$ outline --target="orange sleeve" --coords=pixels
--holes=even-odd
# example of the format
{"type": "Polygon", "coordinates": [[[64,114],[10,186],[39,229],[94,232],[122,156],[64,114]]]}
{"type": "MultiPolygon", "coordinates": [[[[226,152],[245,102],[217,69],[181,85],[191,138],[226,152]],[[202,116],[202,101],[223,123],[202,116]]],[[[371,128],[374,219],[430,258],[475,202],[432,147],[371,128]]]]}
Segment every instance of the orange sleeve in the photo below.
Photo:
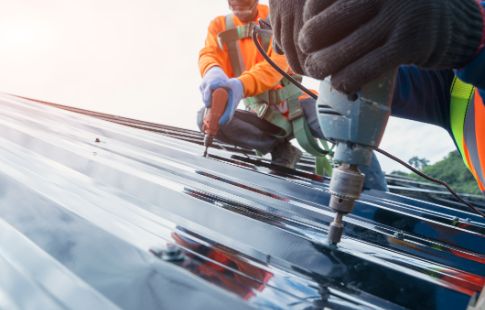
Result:
{"type": "Polygon", "coordinates": [[[204,76],[207,71],[211,68],[215,66],[220,66],[228,75],[227,65],[228,57],[223,50],[220,49],[218,45],[217,36],[219,33],[225,30],[225,24],[224,17],[218,17],[209,24],[208,33],[205,41],[205,45],[199,53],[199,68],[201,76],[204,76]]]}
{"type": "MultiPolygon", "coordinates": [[[[257,95],[274,88],[282,79],[282,75],[277,72],[265,59],[248,70],[242,73],[239,79],[242,83],[244,87],[244,93],[245,97],[249,97],[257,95]]],[[[280,55],[273,51],[272,45],[271,43],[267,53],[273,61],[282,69],[286,72],[289,70],[289,66],[285,56],[284,55],[280,55]]]]}

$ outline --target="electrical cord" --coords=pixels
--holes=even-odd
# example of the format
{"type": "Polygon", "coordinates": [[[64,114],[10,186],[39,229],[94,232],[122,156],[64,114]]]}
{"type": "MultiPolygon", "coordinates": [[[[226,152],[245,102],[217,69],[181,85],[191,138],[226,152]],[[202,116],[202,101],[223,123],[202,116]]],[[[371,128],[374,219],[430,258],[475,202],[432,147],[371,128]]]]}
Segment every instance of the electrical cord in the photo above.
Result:
{"type": "Polygon", "coordinates": [[[404,166],[419,176],[432,182],[443,186],[460,202],[464,204],[469,208],[475,212],[485,218],[485,214],[478,209],[463,199],[445,182],[434,178],[418,170],[397,157],[379,148],[376,148],[376,151],[393,160],[404,166]]]}
{"type": "MultiPolygon", "coordinates": [[[[434,183],[444,186],[458,201],[462,203],[477,214],[485,218],[485,214],[477,208],[471,204],[467,202],[456,193],[446,182],[433,178],[418,170],[413,167],[397,157],[379,148],[374,149],[383,155],[400,164],[412,171],[418,175],[434,183]]],[[[286,72],[279,67],[270,57],[264,49],[258,39],[258,35],[261,31],[267,33],[269,30],[261,30],[261,27],[256,26],[252,34],[252,38],[259,52],[268,63],[278,72],[296,86],[316,101],[319,97],[292,77],[286,72]]]]}
{"type": "Polygon", "coordinates": [[[300,83],[279,67],[269,56],[262,46],[258,39],[258,32],[260,32],[259,27],[256,27],[252,34],[252,38],[259,52],[263,57],[273,68],[301,90],[309,95],[314,99],[318,99],[318,96],[310,91],[310,90],[300,83]]]}

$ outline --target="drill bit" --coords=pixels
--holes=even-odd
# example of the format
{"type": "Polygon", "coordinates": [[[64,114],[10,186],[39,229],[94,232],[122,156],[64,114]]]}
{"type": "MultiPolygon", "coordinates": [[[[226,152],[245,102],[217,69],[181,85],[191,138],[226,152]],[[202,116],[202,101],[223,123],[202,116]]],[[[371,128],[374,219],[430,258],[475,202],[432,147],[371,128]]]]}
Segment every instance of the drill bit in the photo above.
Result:
{"type": "Polygon", "coordinates": [[[204,142],[205,150],[203,156],[206,157],[208,156],[208,149],[212,146],[214,138],[217,134],[219,130],[220,125],[219,124],[220,119],[225,111],[227,105],[228,97],[228,92],[223,88],[219,88],[214,90],[212,94],[211,105],[206,111],[204,118],[204,142]]]}
{"type": "Polygon", "coordinates": [[[339,212],[337,212],[332,223],[331,224],[329,229],[328,238],[330,244],[335,245],[339,243],[341,239],[343,232],[344,228],[343,223],[343,218],[344,214],[339,212]]]}
{"type": "Polygon", "coordinates": [[[206,134],[204,137],[204,142],[205,150],[203,156],[203,157],[207,157],[208,155],[208,150],[211,145],[212,145],[213,141],[213,136],[209,134],[206,134]]]}
{"type": "Polygon", "coordinates": [[[333,221],[330,226],[328,237],[329,243],[335,245],[340,242],[344,230],[343,219],[344,216],[352,211],[356,200],[360,197],[364,182],[364,175],[359,170],[356,165],[342,164],[335,169],[334,169],[330,184],[330,189],[331,197],[329,205],[336,213],[333,221]]]}

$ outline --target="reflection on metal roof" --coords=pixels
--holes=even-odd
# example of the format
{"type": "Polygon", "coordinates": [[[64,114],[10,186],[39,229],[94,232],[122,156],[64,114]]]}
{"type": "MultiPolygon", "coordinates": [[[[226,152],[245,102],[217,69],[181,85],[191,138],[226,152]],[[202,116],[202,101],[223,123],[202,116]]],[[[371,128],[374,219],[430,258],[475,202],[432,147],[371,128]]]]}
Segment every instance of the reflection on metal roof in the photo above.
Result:
{"type": "MultiPolygon", "coordinates": [[[[121,309],[316,308],[357,309],[464,309],[485,285],[485,220],[461,208],[456,202],[428,188],[420,189],[423,194],[439,197],[443,202],[427,202],[399,194],[370,191],[363,194],[352,215],[347,217],[345,237],[337,249],[326,245],[326,236],[332,213],[328,206],[327,181],[311,174],[311,158],[305,158],[295,171],[273,167],[265,160],[248,151],[222,145],[210,150],[211,158],[202,158],[201,135],[196,132],[64,107],[58,107],[8,95],[0,96],[0,308],[13,309],[43,308],[121,309]]],[[[395,183],[395,187],[418,188],[395,183]]]]}

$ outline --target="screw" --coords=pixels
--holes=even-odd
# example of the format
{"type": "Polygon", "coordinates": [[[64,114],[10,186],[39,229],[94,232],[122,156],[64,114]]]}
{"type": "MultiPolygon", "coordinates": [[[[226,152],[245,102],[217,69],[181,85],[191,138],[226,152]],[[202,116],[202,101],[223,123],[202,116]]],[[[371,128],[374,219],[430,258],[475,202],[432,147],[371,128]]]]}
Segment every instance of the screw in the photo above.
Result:
{"type": "Polygon", "coordinates": [[[398,231],[394,232],[393,236],[396,238],[401,240],[404,239],[404,233],[401,231],[398,231]]]}
{"type": "Polygon", "coordinates": [[[150,249],[150,252],[161,259],[168,262],[177,262],[182,261],[186,258],[185,257],[181,249],[177,245],[172,243],[168,243],[165,248],[161,249],[157,248],[153,249],[150,249]]]}
{"type": "Polygon", "coordinates": [[[102,141],[98,138],[96,138],[95,141],[95,143],[99,143],[102,141]]]}

